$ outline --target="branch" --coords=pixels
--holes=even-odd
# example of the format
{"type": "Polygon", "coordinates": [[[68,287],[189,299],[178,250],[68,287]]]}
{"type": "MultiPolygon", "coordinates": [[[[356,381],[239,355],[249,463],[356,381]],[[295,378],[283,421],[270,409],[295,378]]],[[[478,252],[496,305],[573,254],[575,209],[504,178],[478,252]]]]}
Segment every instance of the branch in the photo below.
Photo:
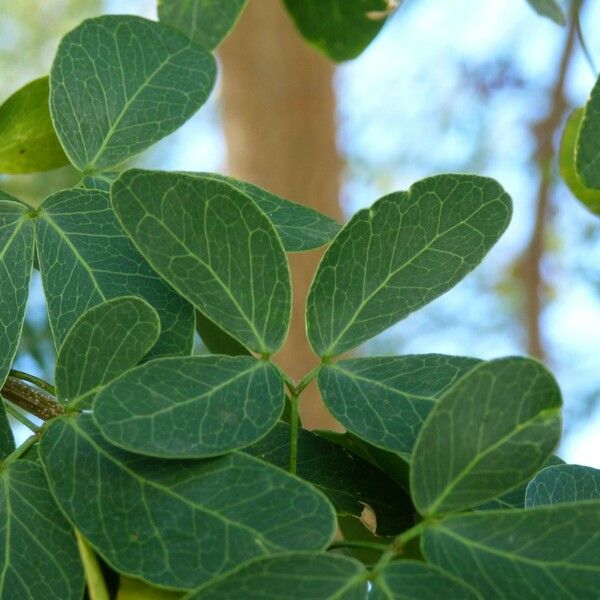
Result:
{"type": "Polygon", "coordinates": [[[43,390],[34,388],[14,377],[9,376],[1,390],[0,395],[30,413],[45,421],[55,417],[64,414],[64,407],[52,396],[43,390]]]}
{"type": "MultiPolygon", "coordinates": [[[[543,302],[544,283],[541,268],[541,263],[544,257],[546,232],[548,223],[550,197],[552,189],[551,163],[555,155],[554,140],[555,133],[562,123],[564,113],[567,107],[564,90],[568,68],[574,53],[577,26],[575,18],[571,18],[570,25],[563,45],[555,81],[550,93],[551,105],[547,115],[532,125],[532,131],[536,140],[535,159],[540,176],[536,197],[535,215],[532,235],[522,258],[520,272],[525,292],[525,304],[524,319],[526,324],[528,353],[532,356],[543,359],[545,354],[540,325],[543,302]]],[[[577,10],[576,2],[573,10],[577,10]]]]}

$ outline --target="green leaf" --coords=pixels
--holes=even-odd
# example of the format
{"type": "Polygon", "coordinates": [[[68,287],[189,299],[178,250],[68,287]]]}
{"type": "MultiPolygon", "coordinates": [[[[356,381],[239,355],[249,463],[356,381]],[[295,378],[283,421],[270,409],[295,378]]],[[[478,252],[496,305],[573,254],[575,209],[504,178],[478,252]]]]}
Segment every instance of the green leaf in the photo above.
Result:
{"type": "Polygon", "coordinates": [[[84,590],[83,571],[74,537],[68,524],[52,499],[43,470],[38,464],[28,460],[11,463],[0,472],[1,493],[0,498],[0,598],[7,599],[47,600],[54,597],[63,600],[81,600],[84,590]]]}
{"type": "Polygon", "coordinates": [[[13,435],[2,398],[0,396],[0,461],[8,456],[15,448],[15,444],[13,435]]]}
{"type": "Polygon", "coordinates": [[[507,227],[511,213],[511,200],[498,183],[491,179],[468,175],[440,175],[425,179],[413,185],[408,192],[399,192],[383,197],[369,209],[359,211],[334,240],[321,261],[307,299],[307,332],[312,347],[318,355],[326,358],[340,354],[371,338],[450,289],[475,268],[507,227]]]}
{"type": "Polygon", "coordinates": [[[228,183],[251,198],[271,221],[281,238],[284,247],[287,252],[301,252],[318,248],[330,242],[340,231],[340,225],[334,220],[309,207],[279,197],[255,185],[229,177],[211,173],[198,173],[194,175],[228,183]]]}
{"type": "Polygon", "coordinates": [[[372,600],[430,600],[436,598],[447,600],[484,600],[477,592],[462,580],[438,568],[420,561],[408,560],[403,560],[385,565],[384,569],[378,570],[374,582],[373,589],[369,597],[372,600]]]}
{"type": "Polygon", "coordinates": [[[559,25],[565,25],[565,18],[562,9],[557,0],[527,0],[528,3],[539,15],[547,17],[559,25]]]}
{"type": "Polygon", "coordinates": [[[411,478],[411,490],[414,503],[422,515],[433,515],[469,507],[495,497],[525,482],[544,464],[559,441],[561,432],[561,398],[560,391],[552,375],[539,363],[531,359],[510,357],[482,363],[473,369],[446,392],[431,412],[420,432],[413,451],[411,478]]]}
{"type": "Polygon", "coordinates": [[[0,192],[0,388],[3,386],[15,356],[22,330],[33,262],[34,241],[32,220],[28,208],[4,192],[0,192]]]}
{"type": "Polygon", "coordinates": [[[139,153],[178,128],[205,102],[214,84],[216,73],[215,61],[209,53],[172,28],[134,16],[124,15],[110,15],[86,20],[66,35],[60,43],[50,76],[50,108],[56,131],[68,157],[75,166],[86,172],[106,170],[139,153]]]}
{"type": "Polygon", "coordinates": [[[580,124],[575,146],[575,162],[576,172],[581,183],[587,188],[600,189],[600,78],[597,79],[585,108],[580,124]]]}
{"type": "Polygon", "coordinates": [[[427,528],[422,537],[422,547],[427,559],[472,585],[486,599],[591,599],[597,597],[600,574],[600,503],[590,501],[531,509],[490,511],[449,516],[427,528]]]}
{"type": "Polygon", "coordinates": [[[340,446],[384,472],[393,480],[401,486],[405,491],[409,491],[409,464],[406,459],[402,458],[399,454],[381,449],[353,435],[348,432],[342,433],[326,430],[316,430],[316,434],[327,439],[340,446]]]}
{"type": "Polygon", "coordinates": [[[25,173],[50,170],[68,164],[68,160],[64,153],[56,135],[51,119],[48,105],[49,89],[48,77],[43,77],[27,84],[11,95],[0,107],[0,173],[25,173]]]}
{"type": "Polygon", "coordinates": [[[351,2],[344,0],[283,0],[299,31],[310,43],[337,62],[355,58],[367,47],[380,31],[386,20],[398,3],[392,0],[355,0],[351,2]]]}
{"type": "MultiPolygon", "coordinates": [[[[486,510],[505,509],[524,508],[525,504],[526,492],[529,482],[527,482],[512,490],[498,498],[493,499],[475,507],[475,510],[486,510]]],[[[565,462],[556,455],[552,455],[543,466],[545,468],[548,466],[563,464],[565,462]]]]}
{"type": "Polygon", "coordinates": [[[175,592],[152,586],[139,580],[123,576],[121,576],[120,581],[119,588],[116,600],[181,600],[184,596],[179,592],[175,592]]]}
{"type": "Polygon", "coordinates": [[[242,565],[234,571],[204,585],[187,596],[185,600],[237,600],[244,598],[279,600],[332,600],[336,599],[353,600],[367,600],[367,572],[364,566],[356,560],[339,555],[320,553],[288,553],[276,556],[258,559],[242,565]]]}
{"type": "Polygon", "coordinates": [[[580,502],[586,500],[600,500],[600,470],[585,466],[564,464],[546,467],[531,480],[527,488],[525,499],[525,507],[529,508],[538,506],[553,505],[568,502],[580,502]]]}
{"type": "Polygon", "coordinates": [[[573,195],[583,203],[588,209],[600,216],[600,191],[586,187],[580,180],[576,170],[575,155],[577,138],[582,120],[584,115],[584,109],[580,108],[572,112],[565,125],[561,139],[559,159],[559,163],[561,176],[573,195]]]}
{"type": "Polygon", "coordinates": [[[253,558],[286,550],[319,550],[327,546],[335,532],[335,517],[333,509],[325,497],[301,480],[244,453],[233,453],[217,458],[198,461],[181,461],[152,459],[125,452],[109,444],[94,425],[90,414],[53,420],[44,433],[41,443],[41,456],[53,492],[62,510],[108,563],[118,571],[161,585],[181,589],[190,589],[253,558]]]}
{"type": "MultiPolygon", "coordinates": [[[[376,534],[382,536],[396,534],[414,525],[414,509],[409,497],[396,483],[379,470],[337,445],[305,429],[300,429],[298,433],[298,451],[297,474],[320,490],[329,497],[339,515],[348,515],[360,518],[366,506],[372,510],[376,518],[376,534]]],[[[279,423],[270,433],[256,444],[245,449],[245,452],[284,469],[288,469],[290,453],[290,427],[284,423],[279,423]]]]}
{"type": "Polygon", "coordinates": [[[236,23],[246,4],[246,0],[228,0],[224,2],[220,0],[158,0],[158,14],[160,21],[181,31],[198,44],[210,50],[216,48],[225,38],[236,23]]]}
{"type": "Polygon", "coordinates": [[[345,360],[323,366],[319,374],[318,385],[327,408],[346,429],[356,436],[382,449],[398,453],[408,462],[419,430],[440,395],[481,361],[477,359],[431,354],[391,357],[372,357],[345,360]]]}
{"type": "Polygon", "coordinates": [[[124,449],[145,455],[168,458],[201,458],[215,456],[250,445],[265,435],[277,422],[283,410],[284,400],[284,382],[274,364],[249,357],[212,356],[196,356],[183,358],[163,358],[154,360],[125,373],[102,390],[93,405],[94,418],[103,435],[111,442],[124,449]]]}
{"type": "Polygon", "coordinates": [[[113,207],[125,230],[156,271],[213,322],[250,349],[265,354],[273,353],[280,348],[287,334],[291,308],[291,284],[287,259],[279,237],[268,219],[249,197],[228,184],[213,179],[179,173],[144,171],[135,169],[124,172],[115,182],[111,189],[113,207]]]}
{"type": "Polygon", "coordinates": [[[244,356],[252,353],[235,339],[216,325],[199,311],[196,311],[196,329],[207,349],[214,354],[221,354],[231,356],[244,356]]]}
{"type": "Polygon", "coordinates": [[[77,319],[88,309],[112,298],[130,295],[143,298],[156,310],[161,320],[161,335],[150,356],[190,354],[193,339],[194,315],[192,307],[170,288],[149,266],[122,230],[112,211],[108,194],[99,190],[87,190],[78,188],[59,192],[51,196],[42,204],[36,224],[36,237],[39,261],[48,309],[50,324],[56,345],[60,346],[77,319]]]}
{"type": "Polygon", "coordinates": [[[100,389],[128,369],[135,366],[154,345],[160,335],[160,323],[157,313],[147,302],[135,297],[123,297],[113,299],[98,305],[83,313],[68,333],[58,353],[55,374],[56,388],[60,399],[69,403],[72,408],[89,408],[100,389]]]}

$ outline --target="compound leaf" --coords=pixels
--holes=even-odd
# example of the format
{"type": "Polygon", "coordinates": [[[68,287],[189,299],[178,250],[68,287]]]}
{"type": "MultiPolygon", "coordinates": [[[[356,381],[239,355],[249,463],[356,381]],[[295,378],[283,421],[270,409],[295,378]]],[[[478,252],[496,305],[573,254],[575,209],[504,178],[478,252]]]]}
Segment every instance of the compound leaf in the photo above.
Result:
{"type": "Polygon", "coordinates": [[[49,197],[41,206],[36,224],[36,237],[39,261],[46,298],[50,324],[56,345],[60,347],[66,335],[79,316],[92,307],[112,298],[131,295],[143,298],[156,310],[161,320],[161,335],[149,356],[189,354],[192,346],[194,325],[194,309],[169,287],[151,268],[135,248],[120,226],[110,206],[109,195],[103,191],[77,188],[59,192],[49,197]]]}
{"type": "Polygon", "coordinates": [[[320,371],[318,379],[319,388],[327,408],[346,429],[356,436],[380,448],[400,454],[405,460],[409,460],[419,430],[440,395],[481,361],[477,359],[431,354],[391,357],[371,357],[345,360],[324,365],[320,371]]]}
{"type": "Polygon", "coordinates": [[[93,423],[91,414],[52,420],[42,437],[40,454],[54,495],[63,512],[107,562],[120,572],[160,585],[180,589],[192,589],[250,559],[287,550],[321,550],[329,544],[335,529],[335,512],[325,497],[305,482],[246,454],[234,452],[218,458],[195,461],[158,460],[128,453],[108,443],[93,423]]]}
{"type": "Polygon", "coordinates": [[[248,349],[234,338],[224,331],[199,311],[196,311],[196,330],[208,351],[214,354],[221,354],[231,356],[243,356],[251,354],[248,349]]]}
{"type": "Polygon", "coordinates": [[[486,599],[558,598],[580,599],[597,597],[600,574],[600,502],[589,501],[537,508],[478,512],[449,516],[427,527],[421,539],[422,548],[427,560],[471,584],[486,599]]]}
{"type": "Polygon", "coordinates": [[[0,192],[0,383],[0,387],[4,384],[17,350],[23,326],[31,273],[33,266],[33,254],[34,244],[33,225],[28,208],[4,192],[0,192]]]}
{"type": "Polygon", "coordinates": [[[0,472],[0,597],[10,599],[46,600],[50,598],[60,598],[66,600],[81,600],[84,590],[84,576],[75,540],[70,527],[51,497],[45,475],[40,465],[30,460],[20,460],[9,465],[0,472]]]}
{"type": "Polygon", "coordinates": [[[107,15],[84,21],[61,40],[50,74],[50,108],[57,134],[69,159],[80,170],[88,172],[106,170],[141,152],[179,127],[205,102],[214,84],[216,73],[215,59],[205,50],[174,29],[136,16],[124,15],[107,15]]]}
{"type": "Polygon", "coordinates": [[[511,213],[511,199],[498,183],[489,178],[467,175],[440,175],[425,179],[413,185],[408,192],[393,193],[382,198],[369,209],[359,211],[334,240],[322,259],[310,289],[307,301],[307,333],[312,347],[319,356],[328,357],[340,354],[369,339],[436,298],[455,285],[477,266],[508,225],[511,213]]]}
{"type": "Polygon", "coordinates": [[[226,183],[210,178],[177,173],[130,170],[123,173],[111,187],[112,204],[119,220],[138,248],[158,273],[214,323],[253,351],[269,354],[279,349],[286,337],[291,312],[291,287],[288,263],[280,239],[269,220],[248,196],[226,183]]]}
{"type": "Polygon", "coordinates": [[[577,502],[587,500],[600,500],[600,470],[585,466],[561,464],[547,467],[540,471],[527,486],[525,501],[525,508],[569,502],[577,502]]]}
{"type": "Polygon", "coordinates": [[[58,353],[55,376],[56,387],[59,398],[74,408],[89,408],[100,389],[128,369],[135,366],[154,345],[160,335],[160,322],[156,311],[144,300],[132,296],[116,298],[102,303],[83,313],[68,333],[58,353]]]}
{"type": "Polygon", "coordinates": [[[185,600],[237,600],[241,598],[249,598],[269,600],[333,600],[337,599],[352,600],[367,600],[367,572],[364,566],[356,560],[339,555],[320,553],[287,553],[281,555],[254,560],[219,578],[206,584],[189,595],[185,600]]]}
{"type": "Polygon", "coordinates": [[[356,57],[365,49],[376,36],[393,10],[397,6],[397,2],[386,0],[355,0],[351,2],[344,0],[284,0],[285,5],[300,32],[308,41],[335,61],[345,61],[356,57]]]}
{"type": "Polygon", "coordinates": [[[178,29],[195,42],[211,51],[220,44],[234,26],[245,6],[247,0],[229,0],[225,2],[218,0],[158,0],[158,15],[161,22],[178,29]]]}
{"type": "Polygon", "coordinates": [[[418,436],[413,452],[411,475],[411,491],[414,503],[421,514],[439,514],[476,505],[518,486],[527,480],[544,464],[559,441],[561,432],[561,393],[553,377],[541,364],[531,359],[510,357],[482,363],[474,368],[447,391],[430,413],[418,436]]]}
{"type": "Polygon", "coordinates": [[[68,160],[64,153],[54,130],[48,106],[49,88],[48,76],[30,82],[10,96],[0,107],[0,173],[25,173],[50,170],[68,164],[68,160]]]}
{"type": "Polygon", "coordinates": [[[387,564],[384,568],[378,571],[374,582],[372,594],[368,597],[372,600],[430,600],[434,598],[444,598],[444,600],[484,600],[477,592],[462,580],[434,566],[419,561],[409,560],[403,560],[387,564]]]}
{"type": "Polygon", "coordinates": [[[600,78],[598,78],[592,90],[591,94],[585,107],[582,119],[580,123],[576,142],[575,155],[575,167],[581,183],[587,188],[600,189],[600,78]]]}
{"type": "Polygon", "coordinates": [[[334,220],[309,207],[279,197],[255,185],[229,177],[211,173],[199,173],[196,175],[228,183],[240,191],[248,195],[269,218],[280,236],[284,247],[287,252],[301,252],[321,247],[331,241],[340,230],[340,225],[334,220]]]}
{"type": "MultiPolygon", "coordinates": [[[[382,536],[396,534],[412,526],[414,510],[409,497],[396,483],[380,470],[352,454],[340,446],[304,429],[298,431],[298,451],[297,474],[320,490],[329,497],[339,515],[360,518],[365,508],[370,508],[376,519],[376,534],[382,536]]],[[[288,469],[290,453],[290,427],[285,423],[279,423],[270,433],[256,444],[245,449],[245,452],[284,469],[288,469]]]]}
{"type": "Polygon", "coordinates": [[[105,438],[123,449],[146,455],[167,458],[201,458],[214,456],[250,445],[262,437],[275,425],[284,408],[284,383],[278,370],[273,364],[250,357],[212,356],[193,356],[195,357],[157,359],[124,373],[101,391],[93,405],[95,420],[105,438]]]}

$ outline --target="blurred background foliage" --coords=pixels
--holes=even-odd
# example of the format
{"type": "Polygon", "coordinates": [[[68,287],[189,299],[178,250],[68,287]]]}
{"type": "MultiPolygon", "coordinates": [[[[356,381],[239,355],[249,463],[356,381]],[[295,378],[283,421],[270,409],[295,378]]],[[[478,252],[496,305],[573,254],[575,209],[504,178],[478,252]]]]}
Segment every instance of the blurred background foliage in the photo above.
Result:
{"type": "MultiPolygon", "coordinates": [[[[524,0],[452,0],[406,0],[370,47],[357,59],[323,73],[331,79],[337,108],[333,113],[340,169],[327,169],[317,152],[288,137],[279,143],[308,154],[313,172],[335,180],[345,218],[388,192],[405,188],[420,178],[440,172],[473,172],[497,178],[512,196],[516,210],[508,232],[476,272],[449,293],[366,344],[360,351],[369,354],[441,352],[490,358],[510,354],[532,354],[545,361],[559,379],[565,400],[565,438],[560,453],[570,462],[600,466],[600,396],[600,221],[575,200],[560,179],[557,160],[560,134],[570,110],[582,106],[598,74],[593,63],[600,64],[600,38],[593,25],[600,21],[600,2],[582,2],[579,24],[592,60],[586,60],[574,23],[563,28],[535,14],[524,0]]],[[[138,14],[155,19],[156,11],[154,0],[0,0],[0,101],[32,79],[47,74],[60,37],[84,18],[108,12],[138,14]]],[[[139,165],[164,169],[232,171],[227,149],[236,133],[228,124],[227,85],[219,84],[207,105],[178,131],[134,161],[139,165]]],[[[51,379],[54,360],[39,277],[34,277],[26,324],[15,367],[51,379]]],[[[71,167],[45,173],[0,178],[0,188],[36,206],[53,191],[76,184],[77,178],[71,167]]],[[[335,216],[337,197],[309,199],[312,204],[335,216]]],[[[225,67],[242,39],[234,32],[222,50],[225,67]]],[[[275,51],[284,55],[295,42],[287,29],[275,51]]],[[[246,152],[262,152],[256,141],[241,140],[246,152]]],[[[308,124],[315,116],[309,107],[300,115],[308,124]]],[[[279,105],[283,118],[295,108],[279,105]]],[[[292,199],[305,200],[302,189],[292,199]]],[[[276,0],[249,0],[251,5],[276,0]]],[[[270,76],[264,68],[255,78],[270,76]]],[[[241,20],[254,18],[249,9],[241,20]]],[[[266,163],[278,160],[267,154],[266,163]]]]}

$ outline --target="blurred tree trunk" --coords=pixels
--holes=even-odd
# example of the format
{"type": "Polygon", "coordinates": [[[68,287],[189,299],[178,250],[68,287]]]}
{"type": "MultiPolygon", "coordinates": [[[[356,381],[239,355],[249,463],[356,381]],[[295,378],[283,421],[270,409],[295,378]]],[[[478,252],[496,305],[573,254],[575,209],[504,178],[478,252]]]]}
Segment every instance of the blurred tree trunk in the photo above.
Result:
{"type": "MultiPolygon", "coordinates": [[[[338,202],[341,165],[335,142],[335,101],[332,83],[334,68],[327,60],[308,46],[294,29],[279,0],[250,0],[241,20],[220,49],[223,76],[222,101],[224,125],[228,148],[229,171],[232,176],[255,183],[280,196],[311,206],[339,220],[341,212],[338,202]]],[[[322,251],[289,255],[292,268],[293,290],[293,316],[288,342],[275,361],[297,380],[319,362],[306,342],[304,310],[307,291],[322,251]]],[[[330,426],[333,422],[320,403],[314,382],[301,397],[301,412],[307,427],[330,426]]]]}

